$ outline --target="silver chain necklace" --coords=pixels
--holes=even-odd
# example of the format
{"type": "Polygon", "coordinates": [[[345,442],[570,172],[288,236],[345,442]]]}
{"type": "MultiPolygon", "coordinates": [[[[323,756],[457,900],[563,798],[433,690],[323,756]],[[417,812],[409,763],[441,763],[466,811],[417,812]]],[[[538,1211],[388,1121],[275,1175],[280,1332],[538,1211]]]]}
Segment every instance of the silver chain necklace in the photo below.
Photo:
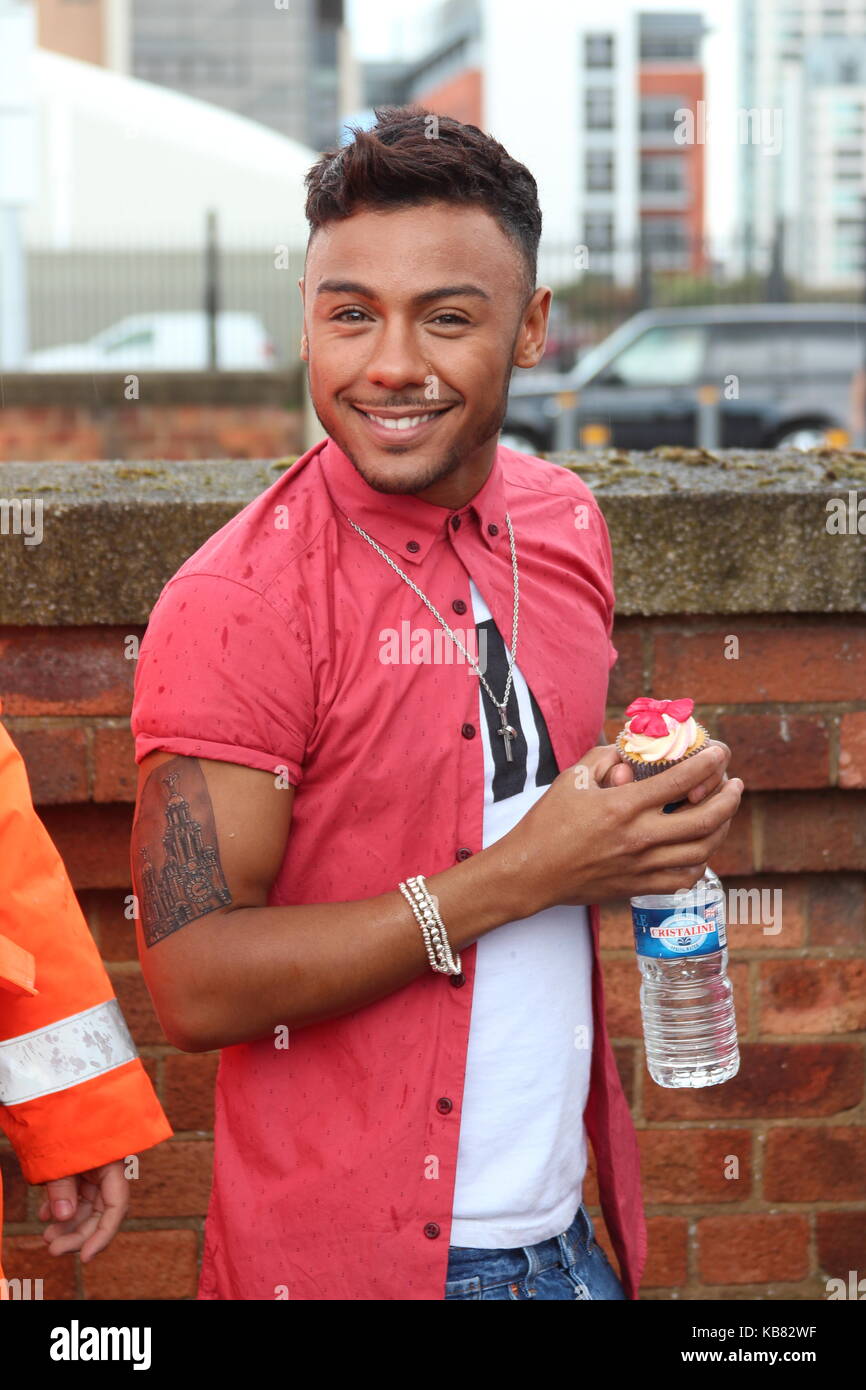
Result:
{"type": "Polygon", "coordinates": [[[517,731],[507,722],[506,711],[512,684],[514,663],[516,659],[519,600],[519,587],[516,551],[513,531],[509,513],[505,514],[509,534],[513,575],[513,624],[511,649],[508,653],[509,669],[504,697],[501,702],[497,700],[477,664],[438,611],[422,591],[370,536],[344,513],[348,522],[395,571],[427,606],[475,671],[499,713],[501,727],[495,732],[503,737],[507,762],[514,761],[510,742],[517,737],[517,731]]]}

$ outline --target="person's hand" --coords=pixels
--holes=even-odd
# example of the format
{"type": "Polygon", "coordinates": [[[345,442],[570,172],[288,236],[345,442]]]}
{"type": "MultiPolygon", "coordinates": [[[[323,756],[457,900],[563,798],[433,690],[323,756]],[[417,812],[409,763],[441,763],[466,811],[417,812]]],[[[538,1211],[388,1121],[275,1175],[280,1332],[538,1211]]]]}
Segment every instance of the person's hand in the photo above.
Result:
{"type": "MultiPolygon", "coordinates": [[[[607,769],[597,779],[602,787],[620,786],[635,780],[633,768],[620,755],[615,744],[603,745],[598,751],[611,755],[611,760],[605,759],[601,760],[601,766],[607,769]]],[[[707,747],[718,747],[724,750],[725,760],[720,770],[710,775],[706,780],[690,790],[687,798],[692,804],[696,804],[719,789],[727,779],[726,768],[731,756],[731,751],[727,744],[711,739],[707,741],[707,747]]]]}
{"type": "Polygon", "coordinates": [[[56,1219],[43,1230],[43,1237],[52,1255],[59,1255],[80,1249],[82,1263],[86,1263],[110,1243],[125,1218],[129,1204],[129,1184],[124,1175],[123,1160],[118,1160],[96,1168],[45,1183],[46,1195],[39,1209],[38,1220],[47,1222],[52,1216],[56,1219]]]}
{"type": "Polygon", "coordinates": [[[665,772],[637,781],[622,763],[614,744],[592,748],[576,765],[560,773],[548,790],[498,845],[518,872],[527,894],[528,915],[559,903],[586,904],[647,894],[671,894],[692,887],[702,877],[709,860],[726,838],[744,787],[740,778],[728,779],[725,770],[730,757],[728,745],[712,742],[708,747],[665,772]],[[663,814],[664,807],[680,800],[686,803],[670,814],[663,814]]]}

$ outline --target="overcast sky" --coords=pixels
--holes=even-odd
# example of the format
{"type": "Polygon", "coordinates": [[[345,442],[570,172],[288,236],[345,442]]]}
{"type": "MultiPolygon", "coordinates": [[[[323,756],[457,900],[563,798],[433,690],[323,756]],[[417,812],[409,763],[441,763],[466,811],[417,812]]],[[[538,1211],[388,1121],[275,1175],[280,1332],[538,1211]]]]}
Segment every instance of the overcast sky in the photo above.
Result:
{"type": "MultiPolygon", "coordinates": [[[[737,87],[737,29],[739,0],[645,0],[637,6],[626,0],[605,0],[606,11],[623,4],[648,12],[680,10],[702,13],[711,32],[706,36],[703,49],[706,79],[706,95],[709,124],[707,151],[707,227],[713,234],[723,237],[730,231],[736,214],[737,150],[734,136],[739,95],[737,87]]],[[[348,0],[347,17],[357,55],[363,59],[411,56],[425,30],[421,22],[438,6],[430,0],[348,0]]],[[[586,0],[532,0],[540,4],[581,3],[586,0]]]]}

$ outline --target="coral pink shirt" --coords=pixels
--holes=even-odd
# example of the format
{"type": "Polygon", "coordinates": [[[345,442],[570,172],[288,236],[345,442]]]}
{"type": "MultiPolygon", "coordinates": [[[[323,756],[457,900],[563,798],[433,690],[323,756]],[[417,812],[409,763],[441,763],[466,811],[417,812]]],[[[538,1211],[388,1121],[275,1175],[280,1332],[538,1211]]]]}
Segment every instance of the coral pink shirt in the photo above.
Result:
{"type": "MultiPolygon", "coordinates": [[[[456,629],[471,627],[470,575],[507,642],[511,638],[513,591],[506,509],[513,523],[519,568],[520,614],[517,661],[545,719],[559,770],[572,765],[596,743],[604,722],[613,617],[612,561],[606,526],[591,491],[571,470],[500,447],[486,483],[469,503],[453,512],[409,495],[386,495],[369,488],[333,440],[318,443],[190,557],[165,587],[151,615],[137,667],[132,725],[138,762],[155,749],[285,773],[296,788],[291,831],[268,905],[336,903],[389,893],[411,874],[435,875],[482,848],[484,782],[477,679],[464,662],[383,661],[384,632],[425,629],[432,635],[443,631],[425,605],[346,520],[346,513],[378,542],[456,629]]],[[[444,1295],[477,943],[462,950],[463,976],[449,977],[428,970],[403,988],[350,1014],[291,1031],[289,1048],[276,1049],[271,1037],[222,1049],[217,1083],[214,1174],[199,1295],[200,1299],[431,1300],[444,1295]]],[[[594,1051],[584,1120],[595,1154],[601,1205],[628,1298],[636,1298],[647,1248],[636,1137],[605,1025],[597,906],[592,906],[594,1051]]]]}

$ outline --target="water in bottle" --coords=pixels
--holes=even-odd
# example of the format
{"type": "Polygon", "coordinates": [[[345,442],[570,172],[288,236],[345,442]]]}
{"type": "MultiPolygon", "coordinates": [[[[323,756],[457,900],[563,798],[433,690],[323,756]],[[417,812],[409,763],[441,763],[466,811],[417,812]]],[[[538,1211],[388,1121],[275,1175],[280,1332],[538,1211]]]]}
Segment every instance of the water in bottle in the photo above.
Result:
{"type": "Polygon", "coordinates": [[[655,1083],[667,1088],[701,1087],[719,1084],[734,1076],[740,1066],[732,988],[727,972],[725,892],[716,874],[708,867],[703,878],[692,888],[673,895],[643,895],[631,899],[637,958],[642,977],[640,997],[648,1071],[655,1083]]]}

